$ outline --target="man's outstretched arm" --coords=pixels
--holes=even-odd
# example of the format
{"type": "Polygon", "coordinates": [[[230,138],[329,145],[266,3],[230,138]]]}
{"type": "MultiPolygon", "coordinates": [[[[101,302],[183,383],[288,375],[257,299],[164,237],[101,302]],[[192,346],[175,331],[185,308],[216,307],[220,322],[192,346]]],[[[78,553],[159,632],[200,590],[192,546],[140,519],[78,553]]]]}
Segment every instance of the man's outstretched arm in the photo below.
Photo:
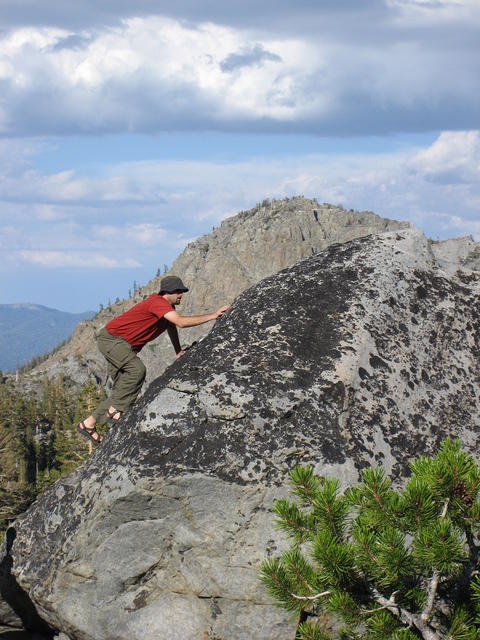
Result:
{"type": "Polygon", "coordinates": [[[172,344],[176,354],[179,356],[184,353],[181,348],[180,342],[177,329],[175,325],[170,322],[167,327],[167,331],[172,344]]]}
{"type": "Polygon", "coordinates": [[[167,312],[164,317],[170,322],[177,327],[183,328],[197,326],[216,319],[226,311],[229,309],[229,305],[220,307],[217,311],[208,314],[193,316],[182,316],[175,310],[167,312]]]}

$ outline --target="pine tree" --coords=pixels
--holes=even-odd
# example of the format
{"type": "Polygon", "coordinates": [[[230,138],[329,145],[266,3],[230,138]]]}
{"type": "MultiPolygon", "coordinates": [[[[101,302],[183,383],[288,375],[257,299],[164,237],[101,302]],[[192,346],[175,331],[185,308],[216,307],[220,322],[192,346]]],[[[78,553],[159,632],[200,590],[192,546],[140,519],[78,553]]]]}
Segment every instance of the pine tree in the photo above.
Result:
{"type": "Polygon", "coordinates": [[[75,423],[77,423],[92,413],[92,412],[105,397],[103,389],[99,387],[90,379],[82,388],[76,399],[76,404],[73,418],[75,423]]]}
{"type": "Polygon", "coordinates": [[[278,500],[274,507],[277,525],[290,539],[290,548],[280,556],[263,561],[260,577],[277,603],[300,617],[297,633],[298,640],[327,640],[334,637],[355,640],[442,640],[480,640],[480,577],[479,573],[480,469],[472,457],[461,451],[461,442],[446,440],[435,457],[421,457],[411,465],[411,476],[403,490],[395,490],[383,470],[369,468],[364,471],[362,483],[341,494],[337,480],[320,478],[314,475],[312,467],[296,467],[290,474],[295,500],[278,500]],[[333,614],[342,627],[333,634],[325,620],[333,614]]]}
{"type": "Polygon", "coordinates": [[[25,510],[35,497],[34,481],[36,469],[36,460],[32,434],[33,418],[35,414],[34,403],[20,397],[15,391],[13,385],[7,383],[0,385],[0,541],[4,531],[17,514],[25,510]]]}

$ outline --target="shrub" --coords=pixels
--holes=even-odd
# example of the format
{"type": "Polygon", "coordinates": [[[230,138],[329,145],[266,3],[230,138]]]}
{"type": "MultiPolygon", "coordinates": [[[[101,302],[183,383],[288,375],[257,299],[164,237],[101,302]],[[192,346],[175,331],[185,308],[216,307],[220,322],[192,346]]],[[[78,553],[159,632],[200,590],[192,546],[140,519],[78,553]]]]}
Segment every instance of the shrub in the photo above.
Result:
{"type": "Polygon", "coordinates": [[[280,500],[275,503],[276,524],[290,538],[290,547],[280,556],[263,561],[260,576],[270,593],[280,606],[301,616],[296,635],[299,640],[325,640],[332,638],[383,640],[439,639],[464,640],[480,640],[480,578],[477,571],[479,558],[478,536],[480,511],[480,469],[472,457],[461,451],[460,442],[446,440],[435,457],[421,457],[411,464],[411,476],[402,491],[394,489],[382,469],[365,469],[361,483],[340,493],[338,480],[315,477],[312,467],[297,467],[289,474],[295,500],[280,500]],[[326,614],[337,621],[334,633],[325,622],[326,614]]]}

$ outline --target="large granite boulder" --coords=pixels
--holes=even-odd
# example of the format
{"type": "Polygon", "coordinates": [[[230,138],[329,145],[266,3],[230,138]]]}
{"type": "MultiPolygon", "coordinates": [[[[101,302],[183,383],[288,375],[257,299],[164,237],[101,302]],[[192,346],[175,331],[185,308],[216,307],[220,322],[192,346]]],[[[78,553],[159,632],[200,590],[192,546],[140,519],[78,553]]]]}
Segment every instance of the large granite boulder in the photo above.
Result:
{"type": "MultiPolygon", "coordinates": [[[[300,197],[276,201],[265,201],[254,208],[225,219],[218,228],[190,243],[173,264],[170,272],[180,276],[190,289],[178,310],[187,315],[204,313],[234,300],[240,293],[261,280],[305,258],[323,250],[333,243],[344,242],[371,234],[409,227],[408,223],[383,218],[371,212],[346,210],[340,205],[336,206],[300,197]]],[[[93,319],[81,323],[69,341],[36,367],[21,381],[23,386],[35,388],[44,377],[67,376],[82,384],[92,377],[103,384],[107,376],[105,361],[96,347],[95,333],[113,317],[122,313],[146,296],[159,291],[161,276],[157,276],[127,299],[108,306],[93,319]]],[[[163,335],[142,350],[141,357],[147,366],[147,378],[145,387],[174,360],[174,352],[167,336],[163,335]]],[[[183,341],[188,344],[208,333],[211,324],[179,332],[183,341]]]]}
{"type": "Polygon", "coordinates": [[[14,523],[2,552],[4,570],[0,590],[7,607],[33,629],[40,619],[73,640],[288,640],[292,639],[297,621],[273,606],[257,577],[260,560],[277,551],[283,536],[272,528],[271,504],[284,493],[287,471],[297,464],[314,464],[318,473],[335,475],[344,483],[355,482],[362,467],[381,464],[400,483],[410,460],[422,453],[432,454],[445,436],[458,437],[474,456],[479,449],[480,363],[479,274],[465,271],[452,276],[437,266],[430,244],[418,230],[400,230],[335,245],[265,280],[243,293],[206,338],[155,380],[133,410],[113,429],[92,457],[74,474],[56,484],[14,523]]]}

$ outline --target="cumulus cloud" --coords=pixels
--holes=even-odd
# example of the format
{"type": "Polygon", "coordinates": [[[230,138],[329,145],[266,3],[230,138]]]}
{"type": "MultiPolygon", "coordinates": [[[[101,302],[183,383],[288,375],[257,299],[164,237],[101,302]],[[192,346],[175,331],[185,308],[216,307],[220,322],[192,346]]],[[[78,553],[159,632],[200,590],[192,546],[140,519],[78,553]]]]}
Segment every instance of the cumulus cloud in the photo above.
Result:
{"type": "Polygon", "coordinates": [[[428,180],[442,184],[469,183],[480,184],[480,137],[478,131],[468,131],[466,132],[442,132],[434,144],[426,149],[420,151],[409,161],[408,166],[414,171],[423,176],[428,180]]]}
{"type": "Polygon", "coordinates": [[[372,210],[384,216],[409,220],[433,237],[447,237],[467,233],[478,234],[478,210],[480,203],[480,133],[476,132],[443,132],[428,147],[373,154],[360,153],[259,156],[238,161],[161,160],[123,163],[104,167],[102,176],[79,176],[74,170],[57,174],[43,174],[27,166],[14,185],[10,181],[10,200],[0,199],[0,244],[4,261],[12,264],[16,261],[34,263],[40,266],[108,269],[139,265],[146,267],[170,262],[192,237],[208,232],[225,217],[251,207],[266,197],[281,198],[299,194],[351,208],[372,210]],[[121,189],[113,190],[112,184],[121,184],[121,189]],[[28,182],[30,188],[25,191],[21,185],[28,182]]]}
{"type": "MultiPolygon", "coordinates": [[[[405,13],[412,2],[392,2],[378,13],[383,30],[373,34],[371,25],[364,34],[351,14],[346,28],[339,16],[336,28],[331,28],[334,11],[331,7],[324,25],[315,36],[293,31],[280,39],[277,33],[202,20],[194,24],[163,16],[129,17],[112,26],[75,31],[55,26],[41,27],[31,26],[13,29],[0,37],[0,133],[7,135],[89,133],[133,131],[149,132],[170,130],[293,131],[331,135],[364,134],[422,130],[478,128],[480,107],[478,55],[480,44],[465,36],[480,19],[480,9],[470,4],[450,28],[445,21],[421,26],[405,13]]],[[[362,16],[365,20],[375,5],[366,3],[362,16]]],[[[430,14],[440,16],[442,9],[431,5],[430,14]]]]}
{"type": "Polygon", "coordinates": [[[141,264],[131,259],[119,259],[97,254],[95,255],[89,254],[87,258],[84,251],[71,252],[31,250],[26,250],[19,253],[20,258],[24,261],[31,264],[49,268],[59,268],[70,267],[86,269],[109,269],[123,267],[137,267],[141,264]]]}
{"type": "Polygon", "coordinates": [[[471,234],[480,242],[480,180],[478,176],[480,132],[444,132],[426,147],[407,147],[383,153],[314,153],[291,156],[287,154],[256,155],[239,160],[155,160],[104,165],[92,176],[74,170],[51,173],[33,168],[18,148],[14,159],[16,180],[8,177],[8,144],[0,152],[0,186],[7,180],[9,188],[0,194],[0,239],[2,290],[6,302],[21,298],[65,309],[64,299],[72,298],[68,308],[90,309],[93,290],[95,301],[126,295],[130,281],[147,281],[165,264],[171,264],[191,239],[210,231],[225,218],[252,207],[266,198],[283,198],[301,194],[348,208],[372,210],[381,215],[414,223],[434,239],[471,234]],[[120,199],[110,199],[115,182],[123,186],[116,194],[120,199]],[[71,293],[71,282],[77,283],[75,293],[71,293]]]}
{"type": "Polygon", "coordinates": [[[211,230],[211,225],[266,198],[300,194],[358,209],[367,208],[391,217],[409,219],[434,237],[473,233],[478,238],[479,183],[480,75],[480,6],[477,0],[297,0],[222,2],[130,0],[64,0],[2,0],[0,6],[0,268],[7,283],[13,273],[53,274],[100,270],[105,280],[130,268],[149,275],[176,256],[189,239],[211,230]],[[110,151],[99,159],[76,153],[78,141],[102,139],[107,149],[112,137],[128,146],[132,133],[171,133],[181,131],[197,135],[195,161],[183,141],[168,161],[162,153],[132,154],[137,162],[120,163],[110,151]],[[354,150],[356,136],[384,136],[381,147],[392,151],[365,153],[345,152],[347,139],[354,150]],[[207,144],[225,132],[237,140],[222,156],[199,151],[199,137],[207,144]],[[409,133],[416,139],[431,138],[432,144],[400,147],[387,142],[387,135],[409,133]],[[308,136],[310,153],[289,153],[290,133],[308,136]],[[248,149],[256,133],[278,134],[275,152],[260,149],[267,136],[255,139],[255,150],[248,149]],[[72,141],[59,143],[68,156],[43,151],[52,144],[50,135],[72,141]],[[317,136],[329,137],[329,153],[318,152],[325,144],[317,136]],[[344,151],[334,151],[334,140],[344,151]]]}

